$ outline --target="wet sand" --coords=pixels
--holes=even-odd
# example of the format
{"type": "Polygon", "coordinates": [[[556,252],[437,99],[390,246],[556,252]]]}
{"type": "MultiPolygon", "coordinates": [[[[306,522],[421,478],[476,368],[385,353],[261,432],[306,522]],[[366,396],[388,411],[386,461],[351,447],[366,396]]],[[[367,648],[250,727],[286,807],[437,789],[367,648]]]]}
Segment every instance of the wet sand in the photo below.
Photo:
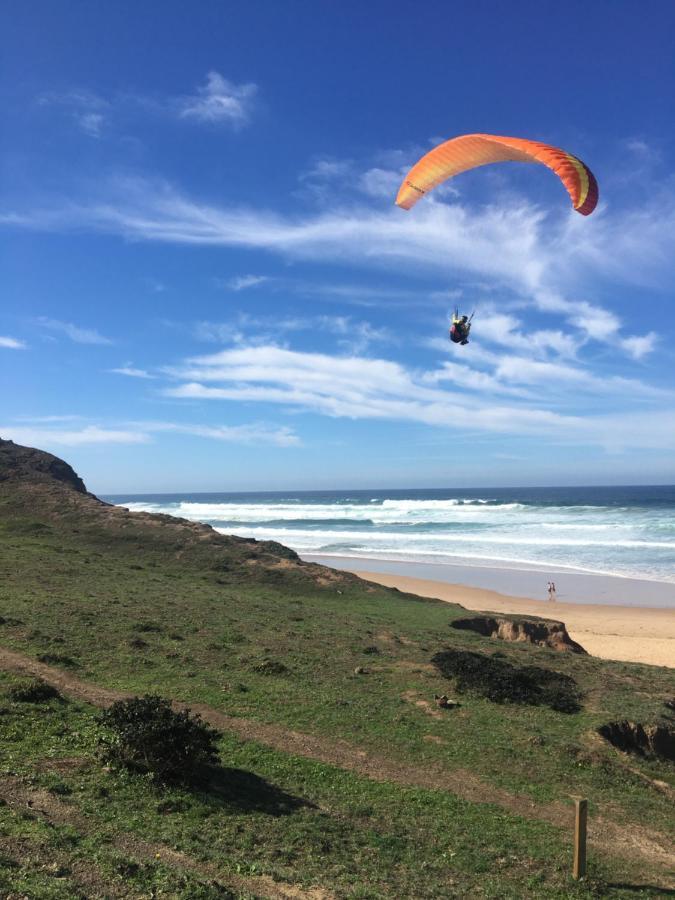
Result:
{"type": "MultiPolygon", "coordinates": [[[[396,564],[397,572],[373,572],[374,567],[381,568],[381,561],[352,558],[332,558],[311,556],[312,560],[350,571],[365,579],[406,592],[459,604],[471,610],[532,615],[564,621],[573,640],[578,641],[590,654],[603,658],[636,662],[675,668],[675,608],[584,603],[561,600],[550,602],[545,597],[541,600],[509,595],[490,589],[418,577],[419,570],[425,571],[427,566],[396,564]],[[402,574],[406,567],[415,571],[415,576],[402,574]]],[[[546,581],[544,577],[542,594],[546,595],[546,581]]]]}

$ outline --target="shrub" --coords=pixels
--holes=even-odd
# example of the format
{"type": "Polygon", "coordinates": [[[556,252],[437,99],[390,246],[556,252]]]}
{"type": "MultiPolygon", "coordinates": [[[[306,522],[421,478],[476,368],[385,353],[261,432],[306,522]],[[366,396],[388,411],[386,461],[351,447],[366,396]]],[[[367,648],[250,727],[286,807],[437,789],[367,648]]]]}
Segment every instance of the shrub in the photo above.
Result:
{"type": "Polygon", "coordinates": [[[284,664],[279,661],[270,659],[265,659],[253,665],[253,671],[263,675],[283,675],[289,673],[289,670],[284,664]]]}
{"type": "Polygon", "coordinates": [[[38,660],[46,664],[60,666],[68,668],[79,668],[79,663],[71,657],[67,655],[52,653],[43,653],[38,655],[38,660]]]}
{"type": "Polygon", "coordinates": [[[149,622],[139,622],[135,623],[131,626],[131,630],[141,633],[159,633],[162,631],[162,627],[158,623],[147,621],[149,622]]]}
{"type": "Polygon", "coordinates": [[[135,649],[143,649],[149,646],[147,642],[140,638],[134,638],[129,641],[129,646],[135,649]]]}
{"type": "Polygon", "coordinates": [[[97,719],[103,730],[100,740],[100,754],[103,761],[113,766],[149,775],[157,782],[176,782],[189,783],[195,781],[207,766],[217,763],[218,755],[216,744],[219,733],[202,721],[200,715],[192,715],[189,710],[177,712],[172,709],[169,701],[156,695],[147,695],[115,703],[97,719]]]}
{"type": "Polygon", "coordinates": [[[472,691],[494,702],[501,703],[509,702],[532,705],[545,705],[557,711],[571,713],[580,710],[580,695],[575,681],[571,677],[555,671],[536,666],[516,667],[504,659],[463,650],[446,650],[436,654],[431,661],[444,676],[455,679],[458,691],[472,691]]]}
{"type": "Polygon", "coordinates": [[[60,698],[61,696],[58,690],[50,684],[41,679],[37,678],[23,682],[10,688],[8,693],[11,699],[19,702],[40,703],[51,699],[60,698]]]}

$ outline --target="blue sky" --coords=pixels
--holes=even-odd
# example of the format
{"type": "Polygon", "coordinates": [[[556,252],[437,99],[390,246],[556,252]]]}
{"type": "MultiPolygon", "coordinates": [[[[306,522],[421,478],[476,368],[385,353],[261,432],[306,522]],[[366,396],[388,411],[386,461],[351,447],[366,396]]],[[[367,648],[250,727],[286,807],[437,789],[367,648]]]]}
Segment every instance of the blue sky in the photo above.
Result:
{"type": "Polygon", "coordinates": [[[0,376],[3,384],[0,435],[61,454],[100,492],[675,482],[675,181],[674,173],[675,7],[669,0],[646,2],[456,2],[218,2],[32,3],[5,7],[0,29],[0,92],[4,114],[0,159],[0,376]],[[506,164],[466,173],[407,212],[393,206],[400,179],[420,155],[442,139],[474,131],[529,137],[562,146],[588,163],[600,182],[601,205],[588,219],[573,212],[558,180],[543,167],[506,164]],[[454,304],[476,312],[472,342],[462,349],[447,342],[447,317],[454,304]]]}

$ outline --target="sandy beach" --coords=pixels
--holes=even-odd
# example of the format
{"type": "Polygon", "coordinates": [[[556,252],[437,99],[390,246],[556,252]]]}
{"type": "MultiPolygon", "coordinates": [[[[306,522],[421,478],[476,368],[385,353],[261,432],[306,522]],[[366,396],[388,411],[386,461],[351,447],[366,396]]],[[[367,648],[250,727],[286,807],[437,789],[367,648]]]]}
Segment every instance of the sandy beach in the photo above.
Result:
{"type": "MultiPolygon", "coordinates": [[[[602,658],[636,662],[675,668],[675,608],[652,607],[539,600],[505,594],[495,590],[436,580],[394,572],[378,572],[363,566],[375,561],[351,558],[331,561],[323,556],[320,562],[350,571],[367,580],[406,592],[459,604],[471,610],[532,615],[559,620],[565,623],[572,638],[578,642],[591,654],[602,658]]],[[[413,567],[416,573],[425,567],[413,567]]]]}

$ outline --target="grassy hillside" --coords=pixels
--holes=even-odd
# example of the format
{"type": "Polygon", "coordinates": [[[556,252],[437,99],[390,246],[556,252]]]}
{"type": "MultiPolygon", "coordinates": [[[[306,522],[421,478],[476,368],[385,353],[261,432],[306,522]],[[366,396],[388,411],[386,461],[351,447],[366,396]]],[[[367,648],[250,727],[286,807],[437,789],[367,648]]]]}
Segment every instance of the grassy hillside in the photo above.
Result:
{"type": "Polygon", "coordinates": [[[416,598],[300,561],[282,546],[219,536],[206,526],[109,507],[87,493],[61,468],[0,442],[0,643],[5,670],[21,668],[19,653],[33,661],[32,670],[60,683],[63,698],[33,705],[11,698],[17,674],[6,674],[1,706],[0,835],[8,844],[0,889],[34,897],[108,896],[85,884],[115,885],[116,896],[238,896],[285,896],[283,883],[293,883],[298,896],[369,897],[509,897],[654,896],[672,887],[673,763],[621,754],[596,735],[599,726],[616,720],[674,723],[664,701],[675,693],[674,671],[495,641],[449,627],[464,609],[416,598]],[[103,772],[95,757],[94,707],[110,698],[107,692],[155,693],[196,706],[222,729],[221,770],[207,790],[160,790],[140,778],[103,772]],[[443,649],[467,649],[514,664],[555,670],[574,679],[581,696],[581,711],[566,714],[544,706],[492,702],[471,691],[461,694],[430,660],[443,649]],[[569,880],[571,795],[590,797],[590,878],[579,885],[569,880]],[[57,799],[59,808],[51,820],[29,811],[26,790],[57,799]],[[455,709],[438,709],[433,695],[447,693],[461,702],[455,709]],[[64,873],[44,869],[53,853],[64,873]]]}

